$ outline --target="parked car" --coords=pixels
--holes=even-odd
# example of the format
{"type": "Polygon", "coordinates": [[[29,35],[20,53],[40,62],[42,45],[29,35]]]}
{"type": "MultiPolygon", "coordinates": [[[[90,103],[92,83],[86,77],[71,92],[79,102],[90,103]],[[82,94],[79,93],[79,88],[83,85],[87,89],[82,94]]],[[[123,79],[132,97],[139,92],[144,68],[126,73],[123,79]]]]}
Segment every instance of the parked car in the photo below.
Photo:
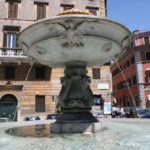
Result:
{"type": "Polygon", "coordinates": [[[133,112],[131,107],[126,107],[124,108],[125,118],[133,118],[133,112]]]}
{"type": "Polygon", "coordinates": [[[136,108],[134,111],[136,112],[132,112],[135,114],[135,117],[140,118],[144,116],[145,115],[150,113],[150,109],[146,108],[136,108]]]}
{"type": "Polygon", "coordinates": [[[58,114],[48,114],[46,119],[48,120],[53,119],[53,120],[56,119],[57,115],[58,114]]]}
{"type": "Polygon", "coordinates": [[[139,108],[131,107],[128,107],[124,108],[125,113],[125,117],[128,118],[140,118],[144,115],[150,113],[150,109],[146,108],[139,108]]]}
{"type": "Polygon", "coordinates": [[[140,117],[142,118],[146,118],[150,119],[150,113],[146,114],[140,117]]]}
{"type": "Polygon", "coordinates": [[[32,121],[41,120],[39,116],[27,116],[29,117],[25,117],[24,120],[25,121],[32,121]]]}

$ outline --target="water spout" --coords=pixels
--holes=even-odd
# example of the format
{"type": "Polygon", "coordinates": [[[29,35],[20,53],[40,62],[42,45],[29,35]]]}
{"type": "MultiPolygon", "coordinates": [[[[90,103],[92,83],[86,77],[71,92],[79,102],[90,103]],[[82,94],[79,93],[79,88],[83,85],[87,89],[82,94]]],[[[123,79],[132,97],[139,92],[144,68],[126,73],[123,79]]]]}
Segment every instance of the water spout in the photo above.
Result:
{"type": "MultiPolygon", "coordinates": [[[[126,84],[128,90],[131,96],[132,102],[135,108],[137,108],[136,103],[130,88],[128,84],[127,80],[123,72],[123,71],[120,66],[116,58],[114,58],[113,61],[117,64],[118,68],[119,69],[124,80],[126,84]]],[[[135,109],[138,117],[139,119],[139,111],[138,113],[137,109],[135,109]]]]}
{"type": "MultiPolygon", "coordinates": [[[[26,84],[26,82],[28,79],[30,73],[36,60],[34,59],[28,71],[25,79],[24,82],[22,90],[23,91],[26,84]]],[[[18,104],[17,104],[14,115],[12,121],[14,121],[16,117],[17,114],[18,104]]],[[[13,130],[10,130],[9,135],[11,135],[12,131],[13,130]]],[[[21,98],[22,96],[22,91],[21,93],[21,98]]]]}

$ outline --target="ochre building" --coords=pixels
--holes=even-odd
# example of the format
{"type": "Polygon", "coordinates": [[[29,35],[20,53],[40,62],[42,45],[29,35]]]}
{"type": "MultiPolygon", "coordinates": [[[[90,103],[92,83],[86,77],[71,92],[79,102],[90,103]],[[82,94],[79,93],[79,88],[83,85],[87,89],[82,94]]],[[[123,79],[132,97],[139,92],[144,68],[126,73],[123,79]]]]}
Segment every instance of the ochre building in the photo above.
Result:
{"type": "MultiPolygon", "coordinates": [[[[18,34],[25,28],[41,19],[54,16],[65,10],[71,9],[88,10],[94,15],[101,17],[106,17],[106,0],[51,0],[1,0],[0,3],[0,118],[4,117],[20,121],[26,116],[33,115],[37,115],[44,119],[49,114],[55,112],[55,107],[58,101],[58,97],[61,86],[60,81],[60,77],[64,76],[64,68],[50,68],[46,66],[41,65],[36,61],[26,55],[19,47],[17,41],[18,34]]],[[[91,86],[94,96],[94,103],[99,106],[103,104],[102,100],[108,101],[110,100],[111,86],[111,78],[110,69],[109,65],[105,65],[101,67],[97,66],[94,68],[88,68],[88,75],[92,77],[91,86]]]]}

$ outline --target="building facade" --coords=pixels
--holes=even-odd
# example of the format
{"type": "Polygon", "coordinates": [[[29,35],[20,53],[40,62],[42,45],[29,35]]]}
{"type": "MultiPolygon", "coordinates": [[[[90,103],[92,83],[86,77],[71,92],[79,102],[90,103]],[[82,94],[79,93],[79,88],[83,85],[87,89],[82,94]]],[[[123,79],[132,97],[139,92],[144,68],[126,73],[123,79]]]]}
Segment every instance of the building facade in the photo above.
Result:
{"type": "Polygon", "coordinates": [[[133,32],[133,48],[131,48],[124,53],[118,60],[111,65],[112,78],[113,94],[113,98],[117,104],[118,106],[127,107],[138,106],[146,107],[150,107],[150,31],[146,31],[142,32],[138,30],[133,32]]]}
{"type": "MultiPolygon", "coordinates": [[[[94,15],[101,17],[106,17],[106,0],[52,0],[1,0],[0,3],[0,69],[0,117],[8,117],[12,119],[20,121],[26,116],[31,115],[38,115],[44,118],[47,114],[55,112],[55,106],[57,102],[59,93],[61,86],[60,81],[60,77],[64,76],[64,69],[60,68],[50,68],[46,66],[41,65],[35,61],[31,58],[26,56],[23,51],[19,47],[17,41],[17,37],[20,32],[25,28],[39,20],[42,19],[53,16],[55,16],[59,13],[65,10],[73,8],[83,10],[88,9],[94,15]]],[[[88,75],[92,77],[91,87],[94,95],[94,101],[96,105],[102,105],[102,99],[110,100],[109,96],[111,92],[111,83],[110,66],[101,66],[103,67],[89,68],[88,71],[88,75]]]]}

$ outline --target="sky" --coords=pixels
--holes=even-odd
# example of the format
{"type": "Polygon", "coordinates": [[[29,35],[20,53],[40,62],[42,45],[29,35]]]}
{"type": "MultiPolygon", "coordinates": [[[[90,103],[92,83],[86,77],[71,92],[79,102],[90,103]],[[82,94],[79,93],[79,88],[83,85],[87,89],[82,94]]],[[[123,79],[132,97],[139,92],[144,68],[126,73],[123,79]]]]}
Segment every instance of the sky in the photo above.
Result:
{"type": "Polygon", "coordinates": [[[124,25],[130,29],[130,31],[138,30],[145,31],[150,31],[150,0],[107,0],[107,16],[108,18],[116,21],[124,25]]]}

